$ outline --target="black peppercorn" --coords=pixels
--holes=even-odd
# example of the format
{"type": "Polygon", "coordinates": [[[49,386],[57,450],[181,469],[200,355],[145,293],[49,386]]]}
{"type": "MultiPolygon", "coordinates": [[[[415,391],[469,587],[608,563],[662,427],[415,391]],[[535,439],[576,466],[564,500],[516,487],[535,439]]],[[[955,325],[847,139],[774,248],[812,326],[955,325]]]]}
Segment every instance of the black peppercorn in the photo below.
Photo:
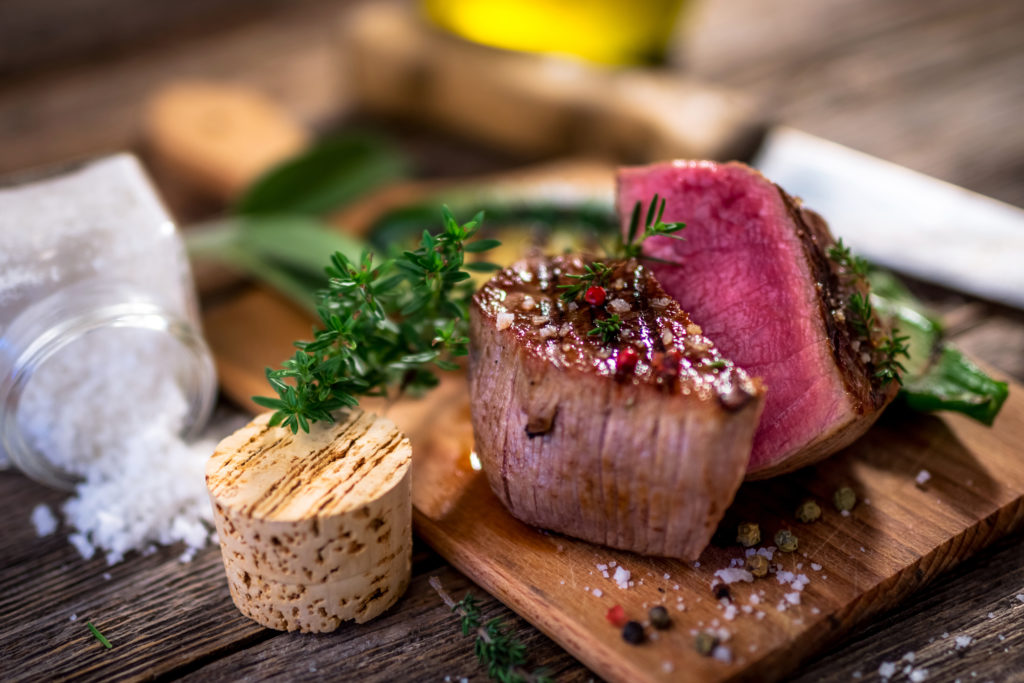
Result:
{"type": "Polygon", "coordinates": [[[644,639],[644,634],[643,627],[638,621],[628,621],[624,626],[622,632],[622,636],[625,641],[634,645],[642,643],[644,639]]]}
{"type": "Polygon", "coordinates": [[[703,656],[711,656],[712,652],[719,642],[718,638],[714,634],[703,631],[696,635],[695,640],[695,648],[697,652],[703,656]]]}
{"type": "Polygon", "coordinates": [[[731,601],[731,593],[729,587],[725,584],[716,584],[713,588],[713,594],[716,600],[725,599],[731,601]]]}
{"type": "Polygon", "coordinates": [[[671,624],[671,619],[667,610],[664,606],[658,605],[649,610],[649,618],[653,627],[659,630],[664,630],[669,628],[671,624]]]}

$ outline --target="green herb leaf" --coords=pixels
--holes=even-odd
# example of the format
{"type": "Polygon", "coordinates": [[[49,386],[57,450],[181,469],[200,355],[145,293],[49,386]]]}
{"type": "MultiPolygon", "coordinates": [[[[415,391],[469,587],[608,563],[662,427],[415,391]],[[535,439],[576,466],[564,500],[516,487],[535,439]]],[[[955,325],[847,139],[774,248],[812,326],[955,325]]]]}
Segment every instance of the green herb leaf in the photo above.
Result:
{"type": "Polygon", "coordinates": [[[371,190],[405,176],[408,164],[404,156],[382,139],[363,133],[348,134],[319,141],[302,154],[285,162],[271,170],[251,185],[234,208],[236,212],[243,215],[268,214],[323,214],[340,208],[371,190]]]}
{"type": "Polygon", "coordinates": [[[468,305],[474,289],[464,263],[469,239],[478,231],[482,214],[461,225],[446,208],[442,212],[443,230],[434,234],[424,231],[418,248],[375,266],[373,254],[365,250],[357,257],[339,251],[331,255],[326,288],[318,295],[317,308],[322,327],[314,333],[314,340],[295,342],[296,352],[276,370],[268,369],[267,378],[278,397],[255,397],[256,403],[275,410],[274,422],[293,431],[307,430],[310,422],[332,420],[331,413],[343,407],[357,405],[359,395],[382,395],[395,386],[399,392],[424,390],[437,385],[437,376],[425,366],[432,364],[442,370],[457,367],[454,359],[468,354],[468,305]]]}
{"type": "Polygon", "coordinates": [[[613,314],[605,318],[599,318],[594,321],[594,327],[588,332],[588,336],[593,336],[600,335],[604,344],[609,344],[617,340],[621,329],[622,321],[618,314],[613,314]]]}
{"type": "Polygon", "coordinates": [[[906,379],[903,386],[902,396],[908,406],[919,412],[932,412],[942,410],[960,412],[986,425],[991,425],[1008,396],[1008,384],[993,379],[968,359],[956,348],[948,344],[942,344],[936,361],[924,374],[906,379]]]}
{"type": "Polygon", "coordinates": [[[112,649],[112,645],[108,639],[90,622],[86,622],[87,627],[98,641],[107,649],[112,649]]]}

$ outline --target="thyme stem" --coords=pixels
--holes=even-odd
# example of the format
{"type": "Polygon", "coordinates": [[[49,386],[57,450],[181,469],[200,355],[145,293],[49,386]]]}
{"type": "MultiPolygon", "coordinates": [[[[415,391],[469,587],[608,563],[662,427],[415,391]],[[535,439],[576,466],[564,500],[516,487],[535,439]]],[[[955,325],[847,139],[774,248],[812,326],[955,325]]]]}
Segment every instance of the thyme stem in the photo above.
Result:
{"type": "Polygon", "coordinates": [[[428,582],[447,607],[461,617],[463,634],[467,635],[471,632],[475,632],[476,638],[475,650],[478,658],[487,667],[489,677],[501,683],[552,683],[553,679],[547,676],[541,668],[530,672],[521,665],[525,662],[525,646],[519,641],[507,635],[505,626],[500,619],[493,619],[481,626],[479,609],[471,593],[467,593],[466,597],[457,602],[445,591],[438,576],[431,576],[428,582]]]}

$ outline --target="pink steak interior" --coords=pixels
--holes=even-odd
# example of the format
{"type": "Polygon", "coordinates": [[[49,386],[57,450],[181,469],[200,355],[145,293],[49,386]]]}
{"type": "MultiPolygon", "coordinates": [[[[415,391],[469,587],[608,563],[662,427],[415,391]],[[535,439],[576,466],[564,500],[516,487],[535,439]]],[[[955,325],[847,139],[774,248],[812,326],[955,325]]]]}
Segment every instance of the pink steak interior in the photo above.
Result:
{"type": "Polygon", "coordinates": [[[745,165],[696,161],[667,163],[620,170],[618,208],[626,229],[635,201],[642,201],[645,208],[656,193],[667,201],[664,221],[685,221],[684,242],[662,237],[648,240],[644,250],[650,255],[682,265],[652,265],[665,290],[674,297],[726,356],[766,383],[766,402],[748,471],[755,471],[786,457],[843,419],[848,405],[820,316],[817,291],[795,225],[776,186],[745,165]]]}

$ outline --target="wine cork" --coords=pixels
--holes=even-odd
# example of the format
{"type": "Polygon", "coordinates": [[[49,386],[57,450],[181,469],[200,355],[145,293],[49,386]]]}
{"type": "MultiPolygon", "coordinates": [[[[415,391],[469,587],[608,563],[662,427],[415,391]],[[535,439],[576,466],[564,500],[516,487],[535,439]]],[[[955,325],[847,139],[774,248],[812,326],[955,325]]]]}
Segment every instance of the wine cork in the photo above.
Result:
{"type": "Polygon", "coordinates": [[[301,151],[308,145],[310,134],[291,114],[258,91],[239,85],[198,81],[183,81],[164,86],[149,99],[145,108],[144,135],[154,160],[164,168],[223,201],[231,201],[264,172],[301,151]]]}
{"type": "Polygon", "coordinates": [[[206,478],[230,591],[238,610],[262,625],[279,630],[314,632],[333,631],[343,621],[367,622],[391,606],[407,588],[411,567],[411,445],[390,421],[355,409],[340,415],[336,423],[313,423],[308,434],[268,425],[271,413],[264,414],[222,441],[206,465],[206,478]]]}

